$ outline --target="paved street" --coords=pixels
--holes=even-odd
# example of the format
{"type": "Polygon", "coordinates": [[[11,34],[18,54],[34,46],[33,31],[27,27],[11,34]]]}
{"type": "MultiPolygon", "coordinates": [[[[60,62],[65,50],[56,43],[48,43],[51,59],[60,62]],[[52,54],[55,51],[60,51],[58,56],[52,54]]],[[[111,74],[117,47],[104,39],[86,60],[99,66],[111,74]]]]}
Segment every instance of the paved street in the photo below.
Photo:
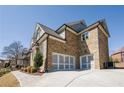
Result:
{"type": "Polygon", "coordinates": [[[106,87],[110,86],[108,87],[120,86],[124,86],[124,71],[123,69],[119,69],[117,70],[98,70],[92,71],[88,70],[84,71],[60,71],[48,73],[43,74],[45,75],[40,76],[36,76],[27,74],[17,71],[12,72],[17,78],[19,80],[22,87],[98,87],[96,86],[101,87],[106,87]]]}

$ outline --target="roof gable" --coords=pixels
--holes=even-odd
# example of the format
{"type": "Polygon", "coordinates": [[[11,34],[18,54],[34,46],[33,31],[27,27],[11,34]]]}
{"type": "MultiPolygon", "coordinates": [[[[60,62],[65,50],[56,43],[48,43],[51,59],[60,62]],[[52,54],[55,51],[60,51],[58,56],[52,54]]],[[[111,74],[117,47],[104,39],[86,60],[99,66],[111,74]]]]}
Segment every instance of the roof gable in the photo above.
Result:
{"type": "Polygon", "coordinates": [[[56,37],[60,38],[62,37],[58,34],[52,29],[42,24],[39,24],[44,31],[48,34],[56,37]]]}

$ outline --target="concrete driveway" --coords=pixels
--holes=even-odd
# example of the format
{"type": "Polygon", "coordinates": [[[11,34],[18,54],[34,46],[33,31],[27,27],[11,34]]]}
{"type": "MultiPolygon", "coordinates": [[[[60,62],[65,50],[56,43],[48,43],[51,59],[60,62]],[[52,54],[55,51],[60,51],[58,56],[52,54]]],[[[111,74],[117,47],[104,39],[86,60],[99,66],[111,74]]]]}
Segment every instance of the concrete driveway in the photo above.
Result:
{"type": "Polygon", "coordinates": [[[119,69],[117,70],[97,70],[93,71],[89,70],[83,71],[60,71],[48,73],[43,74],[45,75],[40,76],[36,76],[27,74],[17,71],[12,72],[17,78],[19,81],[22,87],[98,87],[96,86],[101,87],[109,87],[120,86],[124,86],[124,71],[123,69],[119,69]]]}

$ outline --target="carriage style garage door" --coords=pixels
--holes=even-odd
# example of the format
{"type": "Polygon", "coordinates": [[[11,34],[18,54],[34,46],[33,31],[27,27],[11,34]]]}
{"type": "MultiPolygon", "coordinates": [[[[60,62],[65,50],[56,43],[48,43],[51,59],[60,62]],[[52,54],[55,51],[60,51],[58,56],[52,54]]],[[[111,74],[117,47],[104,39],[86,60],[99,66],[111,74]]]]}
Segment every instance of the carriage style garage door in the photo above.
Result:
{"type": "Polygon", "coordinates": [[[52,58],[53,69],[56,70],[74,70],[75,68],[75,57],[73,56],[56,53],[53,53],[52,58]]]}
{"type": "Polygon", "coordinates": [[[90,63],[94,61],[92,61],[93,59],[93,55],[84,55],[86,56],[81,56],[80,59],[80,68],[84,70],[93,69],[93,66],[90,65],[93,63],[90,63]]]}

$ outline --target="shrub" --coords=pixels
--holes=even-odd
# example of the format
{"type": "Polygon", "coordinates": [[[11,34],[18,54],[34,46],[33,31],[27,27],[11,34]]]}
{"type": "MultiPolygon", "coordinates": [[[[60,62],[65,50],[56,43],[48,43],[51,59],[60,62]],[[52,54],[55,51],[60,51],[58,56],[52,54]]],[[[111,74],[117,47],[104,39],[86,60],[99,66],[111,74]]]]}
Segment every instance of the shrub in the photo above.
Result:
{"type": "Polygon", "coordinates": [[[5,68],[10,67],[10,61],[9,63],[5,63],[4,69],[5,68]]]}
{"type": "Polygon", "coordinates": [[[40,69],[38,68],[41,67],[43,64],[43,56],[41,54],[39,49],[38,48],[34,58],[34,66],[36,69],[40,69]]]}
{"type": "Polygon", "coordinates": [[[19,70],[24,71],[24,67],[20,67],[22,68],[19,70]]]}
{"type": "Polygon", "coordinates": [[[27,68],[27,72],[30,73],[31,73],[31,70],[32,66],[28,66],[27,68]]]}
{"type": "Polygon", "coordinates": [[[25,67],[21,68],[21,72],[22,71],[29,73],[33,73],[37,72],[37,69],[36,68],[32,66],[28,66],[28,67],[23,68],[25,67]]]}
{"type": "Polygon", "coordinates": [[[7,73],[9,73],[11,70],[8,68],[3,68],[1,69],[0,70],[0,77],[7,73]]]}
{"type": "Polygon", "coordinates": [[[34,67],[31,68],[31,73],[33,73],[37,72],[37,69],[34,67]]]}
{"type": "Polygon", "coordinates": [[[26,72],[27,72],[27,68],[24,68],[23,71],[26,72]]]}

